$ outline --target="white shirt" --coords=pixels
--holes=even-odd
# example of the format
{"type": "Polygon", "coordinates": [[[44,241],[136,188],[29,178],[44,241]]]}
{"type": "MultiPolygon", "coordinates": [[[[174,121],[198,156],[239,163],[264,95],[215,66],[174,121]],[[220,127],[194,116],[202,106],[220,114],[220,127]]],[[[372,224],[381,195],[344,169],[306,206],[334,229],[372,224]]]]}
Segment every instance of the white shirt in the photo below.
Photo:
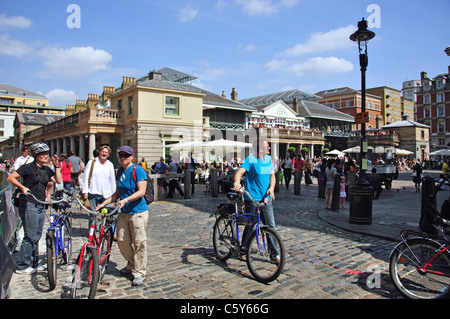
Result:
{"type": "Polygon", "coordinates": [[[34,160],[33,156],[27,155],[27,157],[25,157],[21,156],[17,158],[13,165],[14,169],[15,170],[16,170],[21,166],[26,163],[27,164],[32,163],[34,160]]]}
{"type": "Polygon", "coordinates": [[[83,188],[82,193],[88,193],[93,194],[102,195],[105,199],[110,197],[116,190],[116,182],[115,178],[114,167],[112,163],[108,160],[104,163],[103,163],[96,157],[93,169],[91,178],[89,184],[88,181],[89,177],[93,160],[89,160],[84,171],[83,182],[83,188]]]}

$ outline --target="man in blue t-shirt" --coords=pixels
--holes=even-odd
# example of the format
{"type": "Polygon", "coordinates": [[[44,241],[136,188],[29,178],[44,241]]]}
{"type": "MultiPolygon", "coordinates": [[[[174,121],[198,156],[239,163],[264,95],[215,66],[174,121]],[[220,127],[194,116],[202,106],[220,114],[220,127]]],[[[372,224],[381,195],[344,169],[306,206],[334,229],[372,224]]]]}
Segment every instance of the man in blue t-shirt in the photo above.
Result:
{"type": "MultiPolygon", "coordinates": [[[[253,148],[256,154],[248,156],[235,174],[234,181],[234,190],[237,191],[241,188],[241,178],[245,173],[246,179],[245,188],[252,198],[257,202],[263,202],[267,197],[268,201],[262,208],[263,214],[263,223],[275,229],[275,222],[273,210],[273,201],[275,198],[274,192],[275,184],[275,176],[274,169],[270,155],[270,147],[268,141],[264,139],[259,142],[257,138],[253,144],[253,148]]],[[[251,211],[256,211],[257,207],[245,194],[245,206],[251,211]]],[[[278,256],[272,256],[272,258],[279,258],[278,256]]],[[[280,254],[276,252],[276,255],[280,254]]]]}

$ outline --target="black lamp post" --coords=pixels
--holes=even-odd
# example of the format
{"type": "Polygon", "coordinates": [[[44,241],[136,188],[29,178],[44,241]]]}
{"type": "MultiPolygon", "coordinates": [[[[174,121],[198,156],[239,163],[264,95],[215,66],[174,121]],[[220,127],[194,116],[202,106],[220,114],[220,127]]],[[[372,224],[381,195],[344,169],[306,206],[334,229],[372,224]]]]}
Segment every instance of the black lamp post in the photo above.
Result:
{"type": "Polygon", "coordinates": [[[364,118],[368,118],[366,111],[366,94],[365,89],[366,83],[366,71],[368,63],[367,52],[367,42],[375,36],[375,33],[367,29],[367,21],[363,18],[358,24],[358,30],[349,36],[351,40],[358,43],[360,65],[361,69],[361,118],[363,119],[361,123],[360,165],[359,178],[353,187],[351,187],[349,191],[350,195],[350,223],[359,224],[372,224],[372,200],[373,190],[366,177],[367,163],[367,153],[368,145],[366,137],[366,126],[364,118]]]}

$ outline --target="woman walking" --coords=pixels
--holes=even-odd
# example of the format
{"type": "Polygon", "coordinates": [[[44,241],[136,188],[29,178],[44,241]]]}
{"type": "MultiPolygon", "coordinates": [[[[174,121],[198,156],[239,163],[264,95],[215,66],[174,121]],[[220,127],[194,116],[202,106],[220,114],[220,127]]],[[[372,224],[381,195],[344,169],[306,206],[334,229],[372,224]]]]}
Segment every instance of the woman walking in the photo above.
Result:
{"type": "MultiPolygon", "coordinates": [[[[23,195],[30,191],[39,201],[48,201],[50,198],[50,189],[54,183],[62,183],[62,176],[58,158],[56,155],[51,159],[56,171],[54,172],[46,165],[48,161],[50,148],[44,143],[35,143],[29,147],[30,152],[34,159],[31,163],[22,165],[8,177],[7,181],[14,186],[21,189],[23,195]],[[18,182],[21,177],[23,182],[18,182]]],[[[38,266],[39,248],[39,241],[42,235],[45,218],[45,206],[34,201],[30,198],[22,196],[19,206],[19,214],[23,222],[24,236],[18,258],[16,273],[25,274],[31,274],[35,273],[38,266]]]]}
{"type": "Polygon", "coordinates": [[[327,164],[327,168],[325,169],[326,179],[326,207],[327,209],[331,209],[334,186],[335,176],[337,174],[337,170],[335,167],[335,160],[333,159],[328,159],[327,164]]]}

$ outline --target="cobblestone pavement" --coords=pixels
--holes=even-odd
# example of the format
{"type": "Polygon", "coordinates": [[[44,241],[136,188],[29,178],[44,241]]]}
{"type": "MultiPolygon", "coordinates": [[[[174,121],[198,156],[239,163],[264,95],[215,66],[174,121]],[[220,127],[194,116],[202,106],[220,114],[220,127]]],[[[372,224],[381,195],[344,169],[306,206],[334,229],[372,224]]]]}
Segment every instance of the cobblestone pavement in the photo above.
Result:
{"type": "MultiPolygon", "coordinates": [[[[203,193],[203,187],[196,187],[197,192],[191,200],[178,199],[169,201],[161,201],[151,204],[148,226],[148,274],[143,286],[132,287],[130,278],[120,276],[119,271],[125,264],[116,244],[113,245],[111,261],[104,279],[105,284],[99,287],[96,297],[100,299],[145,298],[184,299],[287,299],[317,298],[324,299],[380,299],[401,298],[389,280],[387,258],[395,243],[384,239],[348,232],[318,219],[318,211],[324,207],[324,199],[317,199],[317,184],[307,187],[302,184],[301,195],[293,196],[293,186],[287,191],[283,184],[274,204],[277,228],[284,241],[287,252],[285,269],[277,280],[269,284],[262,284],[252,278],[245,263],[233,257],[224,263],[215,258],[212,243],[212,227],[216,218],[212,215],[219,203],[227,201],[223,193],[217,199],[203,193]]],[[[49,291],[46,271],[39,271],[32,276],[14,274],[11,283],[11,299],[69,299],[68,277],[70,278],[70,265],[61,265],[58,269],[58,283],[54,291],[49,291]]],[[[76,214],[73,223],[75,237],[72,258],[76,258],[80,247],[87,234],[87,215],[76,214]]],[[[46,247],[42,246],[40,253],[44,255],[46,247]]]]}

